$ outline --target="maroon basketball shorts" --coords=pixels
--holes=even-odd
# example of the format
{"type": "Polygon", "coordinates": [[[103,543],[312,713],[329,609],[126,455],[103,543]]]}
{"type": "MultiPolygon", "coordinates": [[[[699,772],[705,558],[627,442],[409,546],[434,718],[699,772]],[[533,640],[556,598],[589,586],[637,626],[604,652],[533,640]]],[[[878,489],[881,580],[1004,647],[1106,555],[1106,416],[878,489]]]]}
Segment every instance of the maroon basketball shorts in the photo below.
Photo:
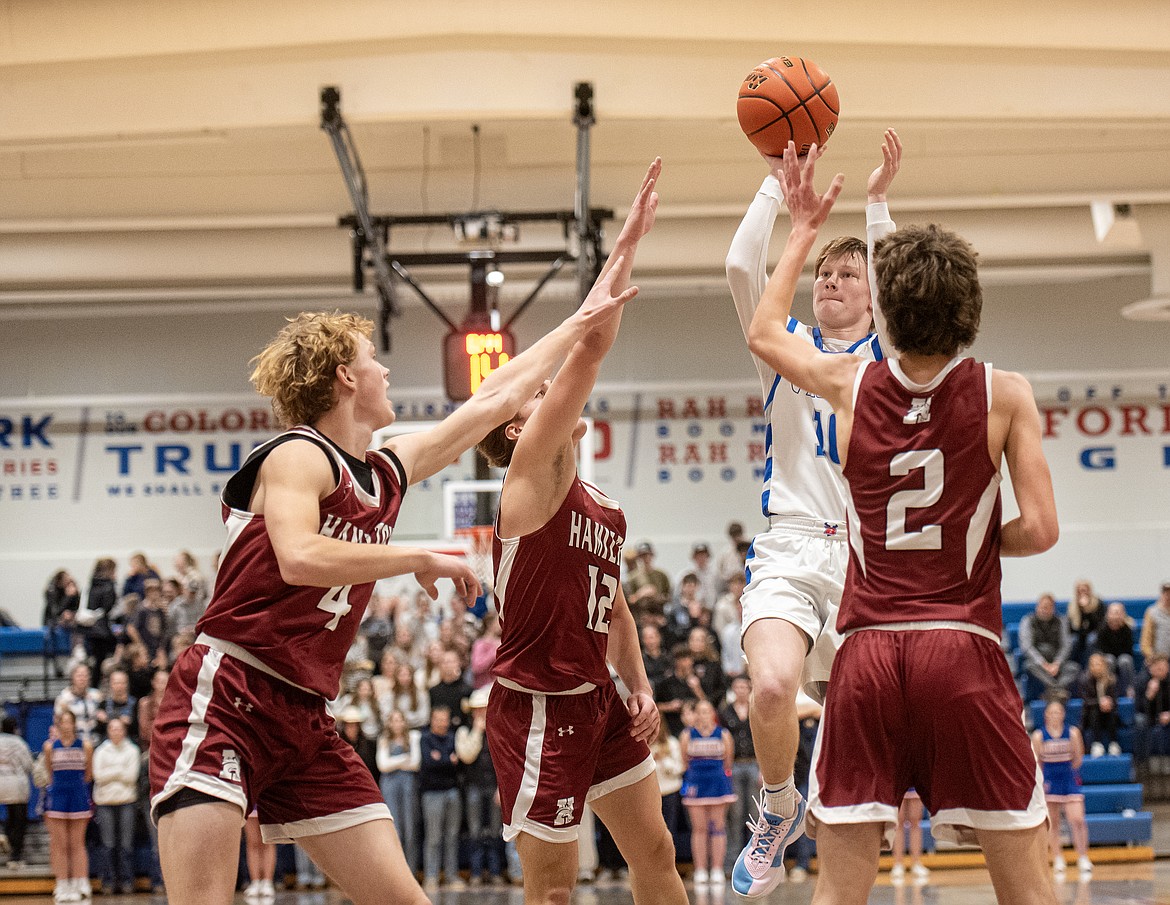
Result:
{"type": "Polygon", "coordinates": [[[1015,830],[1039,826],[1047,817],[1041,774],[1022,720],[1022,703],[998,643],[975,632],[934,627],[930,630],[862,630],[848,636],[836,657],[814,755],[815,768],[810,777],[810,809],[815,822],[834,824],[886,822],[889,842],[906,789],[914,786],[931,815],[933,836],[948,841],[971,841],[970,829],[1015,830]]]}
{"type": "Polygon", "coordinates": [[[488,706],[487,737],[498,782],[504,826],[503,837],[510,841],[523,831],[549,842],[577,842],[577,830],[585,803],[632,784],[654,773],[654,762],[646,743],[631,738],[632,719],[612,682],[588,692],[569,695],[548,695],[517,691],[497,683],[493,686],[488,706]]]}
{"type": "Polygon", "coordinates": [[[339,736],[320,696],[301,690],[227,654],[198,643],[182,653],[172,672],[155,722],[150,750],[151,814],[161,803],[183,789],[191,789],[238,805],[244,815],[257,808],[265,842],[276,843],[338,830],[391,816],[377,785],[354,749],[339,736]]]}

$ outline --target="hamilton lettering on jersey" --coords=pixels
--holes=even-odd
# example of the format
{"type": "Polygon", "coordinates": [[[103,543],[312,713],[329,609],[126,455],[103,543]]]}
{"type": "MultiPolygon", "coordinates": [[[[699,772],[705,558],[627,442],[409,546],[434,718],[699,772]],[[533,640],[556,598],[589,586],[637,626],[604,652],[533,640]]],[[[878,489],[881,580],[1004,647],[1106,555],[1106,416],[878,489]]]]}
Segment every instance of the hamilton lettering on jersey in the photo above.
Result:
{"type": "Polygon", "coordinates": [[[327,515],[319,532],[323,536],[355,543],[368,543],[388,544],[391,538],[393,526],[383,523],[377,524],[372,535],[368,532],[361,530],[349,522],[334,515],[327,515]]]}
{"type": "Polygon", "coordinates": [[[599,557],[614,564],[618,564],[624,539],[605,525],[593,521],[587,516],[575,511],[571,513],[568,542],[569,546],[587,550],[599,557]]]}

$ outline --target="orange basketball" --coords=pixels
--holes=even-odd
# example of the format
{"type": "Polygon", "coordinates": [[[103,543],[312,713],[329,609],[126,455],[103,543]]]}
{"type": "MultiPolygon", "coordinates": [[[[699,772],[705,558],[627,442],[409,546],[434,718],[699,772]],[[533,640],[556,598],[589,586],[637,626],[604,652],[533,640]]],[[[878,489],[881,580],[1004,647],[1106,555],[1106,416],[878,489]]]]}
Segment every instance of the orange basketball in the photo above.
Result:
{"type": "Polygon", "coordinates": [[[800,155],[806,154],[813,143],[823,148],[837,125],[840,109],[838,93],[830,78],[812,61],[796,57],[775,57],[758,64],[745,78],[739,90],[737,113],[741,128],[754,145],[765,154],[781,157],[789,140],[794,141],[800,155]]]}

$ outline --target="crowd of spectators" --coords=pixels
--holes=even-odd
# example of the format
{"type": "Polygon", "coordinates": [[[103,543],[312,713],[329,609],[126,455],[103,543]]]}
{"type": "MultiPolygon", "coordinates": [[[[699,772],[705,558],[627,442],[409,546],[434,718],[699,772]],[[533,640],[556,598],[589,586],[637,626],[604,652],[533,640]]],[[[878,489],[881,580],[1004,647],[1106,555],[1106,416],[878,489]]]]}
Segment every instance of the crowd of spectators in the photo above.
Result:
{"type": "MultiPolygon", "coordinates": [[[[453,610],[401,581],[378,584],[346,663],[341,695],[329,704],[341,735],[353,745],[382,788],[409,861],[428,888],[460,889],[469,869],[471,884],[519,882],[518,857],[500,842],[501,815],[484,727],[492,666],[501,636],[497,618],[482,601],[476,611],[453,610]]],[[[78,734],[94,746],[94,793],[106,879],[116,888],[130,882],[127,849],[150,836],[145,763],[153,723],[173,658],[190,644],[214,583],[189,553],[181,552],[165,576],[140,553],[131,558],[119,589],[116,562],[105,558],[96,562],[84,601],[76,581],[64,570],[53,575],[45,592],[45,624],[67,628],[73,640],[68,684],[55,703],[75,716],[78,734]]],[[[638,624],[645,666],[663,717],[663,731],[654,748],[665,815],[683,861],[690,849],[690,825],[680,797],[686,760],[678,740],[693,733],[696,708],[709,703],[730,737],[728,760],[734,796],[728,815],[727,862],[742,845],[748,806],[759,787],[747,710],[751,683],[738,641],[747,544],[741,524],[731,524],[723,548],[714,552],[706,542],[695,542],[685,568],[672,577],[657,566],[652,542],[631,543],[623,558],[623,587],[638,624]]],[[[1122,603],[1104,603],[1084,580],[1076,584],[1065,616],[1058,612],[1053,594],[1043,594],[1019,626],[1018,673],[1025,698],[1082,698],[1083,729],[1090,756],[1119,751],[1118,698],[1133,697],[1137,723],[1134,753],[1156,772],[1170,769],[1170,582],[1145,614],[1135,646],[1135,625],[1122,603]]],[[[802,711],[802,762],[798,765],[805,781],[819,712],[809,701],[802,711]]],[[[298,849],[297,883],[319,887],[325,880],[298,849]]],[[[623,868],[598,823],[602,870],[623,868]]],[[[797,845],[793,880],[805,877],[812,845],[797,845]]],[[[21,829],[13,826],[10,839],[17,854],[21,829]]],[[[152,881],[159,884],[156,853],[152,881]]]]}

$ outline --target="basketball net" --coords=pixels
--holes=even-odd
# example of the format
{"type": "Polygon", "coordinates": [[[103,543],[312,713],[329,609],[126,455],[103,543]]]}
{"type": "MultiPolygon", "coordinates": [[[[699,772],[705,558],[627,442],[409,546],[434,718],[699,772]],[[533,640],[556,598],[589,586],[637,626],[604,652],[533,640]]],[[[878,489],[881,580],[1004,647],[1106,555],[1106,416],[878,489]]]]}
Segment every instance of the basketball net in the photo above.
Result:
{"type": "Polygon", "coordinates": [[[483,586],[485,593],[490,595],[494,587],[494,578],[492,562],[493,525],[471,525],[454,529],[455,536],[466,540],[469,545],[467,559],[483,586]]]}

